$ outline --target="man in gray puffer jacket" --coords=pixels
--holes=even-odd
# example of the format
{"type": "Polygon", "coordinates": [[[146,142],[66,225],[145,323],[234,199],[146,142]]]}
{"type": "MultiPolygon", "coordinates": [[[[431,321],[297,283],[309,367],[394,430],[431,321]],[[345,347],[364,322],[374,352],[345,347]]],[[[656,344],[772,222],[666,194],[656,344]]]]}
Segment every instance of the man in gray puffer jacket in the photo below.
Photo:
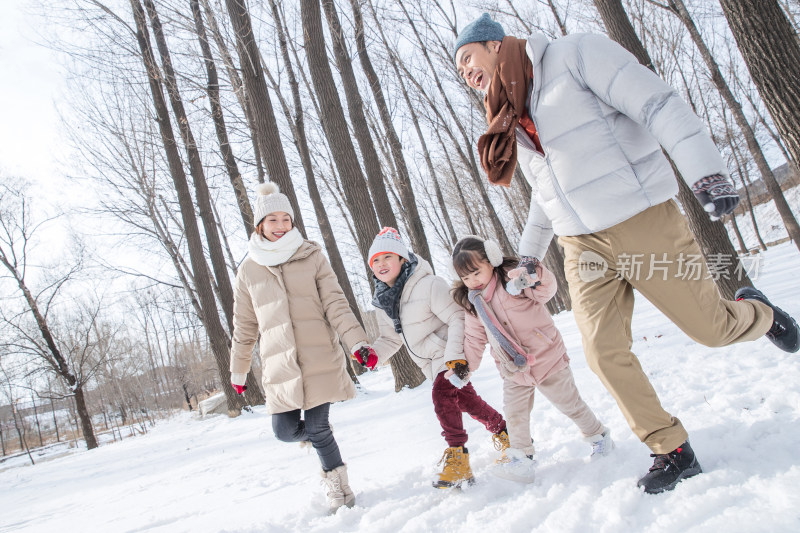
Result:
{"type": "Polygon", "coordinates": [[[464,28],[454,46],[454,59],[459,72],[470,87],[484,92],[489,129],[477,142],[482,165],[492,183],[508,186],[518,163],[533,191],[528,221],[518,249],[522,260],[512,275],[523,275],[544,255],[555,232],[565,251],[565,272],[588,363],[614,397],[635,434],[654,452],[655,462],[638,484],[649,494],[673,489],[680,480],[702,472],[680,421],[665,410],[630,346],[634,288],[644,295],[688,335],[706,346],[724,346],[765,336],[783,350],[795,353],[800,347],[797,324],[789,315],[771,304],[761,292],[749,287],[738,290],[735,302],[722,299],[708,271],[701,252],[674,199],[678,189],[674,174],[661,148],[665,149],[713,221],[733,211],[739,199],[720,155],[702,123],[675,91],[616,43],[600,35],[576,34],[551,41],[538,34],[522,40],[506,35],[502,27],[485,14],[464,28]]]}

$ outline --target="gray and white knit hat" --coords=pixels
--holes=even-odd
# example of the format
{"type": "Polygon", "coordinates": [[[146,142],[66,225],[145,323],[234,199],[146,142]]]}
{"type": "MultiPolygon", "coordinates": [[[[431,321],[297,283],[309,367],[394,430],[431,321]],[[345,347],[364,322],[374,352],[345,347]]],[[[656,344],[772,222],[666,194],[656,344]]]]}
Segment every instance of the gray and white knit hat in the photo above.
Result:
{"type": "Polygon", "coordinates": [[[502,25],[493,20],[488,13],[483,13],[480,17],[464,27],[458,36],[453,49],[453,59],[455,60],[458,50],[464,45],[475,42],[496,41],[502,41],[505,36],[505,32],[502,25]]]}
{"type": "Polygon", "coordinates": [[[276,212],[287,212],[294,221],[294,212],[287,196],[279,192],[279,186],[273,182],[266,182],[256,186],[256,197],[254,209],[254,225],[257,225],[266,215],[276,212]]]}
{"type": "Polygon", "coordinates": [[[375,256],[384,253],[394,253],[403,258],[409,261],[409,251],[406,245],[403,243],[397,230],[390,227],[385,227],[376,235],[368,252],[368,263],[370,266],[375,256]]]}

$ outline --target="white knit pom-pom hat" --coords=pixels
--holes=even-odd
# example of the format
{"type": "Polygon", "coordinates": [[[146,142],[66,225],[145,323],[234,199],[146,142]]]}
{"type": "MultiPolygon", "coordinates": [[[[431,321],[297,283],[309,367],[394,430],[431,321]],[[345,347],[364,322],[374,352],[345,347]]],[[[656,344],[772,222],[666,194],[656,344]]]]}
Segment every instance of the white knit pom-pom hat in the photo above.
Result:
{"type": "Polygon", "coordinates": [[[401,239],[399,233],[396,229],[389,227],[384,227],[374,239],[372,244],[368,252],[368,263],[370,266],[375,256],[387,252],[396,254],[401,257],[410,260],[408,248],[401,239]]]}
{"type": "Polygon", "coordinates": [[[279,192],[279,186],[273,182],[266,182],[256,186],[256,197],[254,209],[254,225],[257,225],[266,216],[271,213],[278,212],[287,212],[294,221],[294,212],[287,196],[279,192]]]}

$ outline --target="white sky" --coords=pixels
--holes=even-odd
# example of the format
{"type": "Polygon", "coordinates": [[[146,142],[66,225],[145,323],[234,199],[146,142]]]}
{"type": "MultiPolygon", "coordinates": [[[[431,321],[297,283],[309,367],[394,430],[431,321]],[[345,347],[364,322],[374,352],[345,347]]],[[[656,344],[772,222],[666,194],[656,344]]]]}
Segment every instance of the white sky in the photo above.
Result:
{"type": "Polygon", "coordinates": [[[42,30],[43,21],[32,10],[33,0],[1,0],[0,5],[0,97],[2,112],[0,123],[0,172],[6,177],[18,177],[41,183],[45,179],[61,179],[64,173],[59,170],[56,157],[63,152],[64,143],[60,140],[55,102],[64,85],[64,70],[58,66],[55,53],[36,43],[40,40],[37,32],[42,30]]]}

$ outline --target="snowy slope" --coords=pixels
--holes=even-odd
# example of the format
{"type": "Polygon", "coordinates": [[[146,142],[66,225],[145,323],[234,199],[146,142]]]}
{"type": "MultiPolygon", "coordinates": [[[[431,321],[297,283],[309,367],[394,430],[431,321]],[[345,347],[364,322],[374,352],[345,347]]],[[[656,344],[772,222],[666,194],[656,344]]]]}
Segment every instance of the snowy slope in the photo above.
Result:
{"type": "MultiPolygon", "coordinates": [[[[187,413],[162,422],[147,435],[27,466],[24,458],[0,465],[0,531],[38,532],[67,531],[137,532],[380,532],[531,531],[554,532],[800,532],[800,355],[783,354],[766,340],[714,350],[696,345],[639,296],[633,321],[634,347],[668,410],[683,420],[705,473],[680,484],[675,491],[656,496],[639,493],[635,482],[652,463],[647,448],[632,435],[615,404],[585,363],[577,330],[569,312],[555,317],[567,343],[578,385],[585,399],[612,430],[617,446],[612,456],[590,463],[586,459],[589,449],[571,422],[542,398],[534,408],[533,425],[539,461],[538,480],[530,486],[494,478],[488,472],[496,456],[486,429],[467,417],[472,464],[479,483],[462,491],[437,491],[429,486],[445,446],[430,401],[430,383],[396,394],[388,368],[364,376],[357,399],[332,406],[332,420],[359,504],[327,517],[316,457],[295,445],[278,442],[271,433],[270,420],[261,407],[234,420],[220,415],[202,420],[187,413]]],[[[800,255],[790,242],[766,251],[757,285],[783,308],[800,317],[800,255]]],[[[492,364],[484,364],[473,377],[477,391],[493,405],[501,409],[501,380],[492,364]]]]}

